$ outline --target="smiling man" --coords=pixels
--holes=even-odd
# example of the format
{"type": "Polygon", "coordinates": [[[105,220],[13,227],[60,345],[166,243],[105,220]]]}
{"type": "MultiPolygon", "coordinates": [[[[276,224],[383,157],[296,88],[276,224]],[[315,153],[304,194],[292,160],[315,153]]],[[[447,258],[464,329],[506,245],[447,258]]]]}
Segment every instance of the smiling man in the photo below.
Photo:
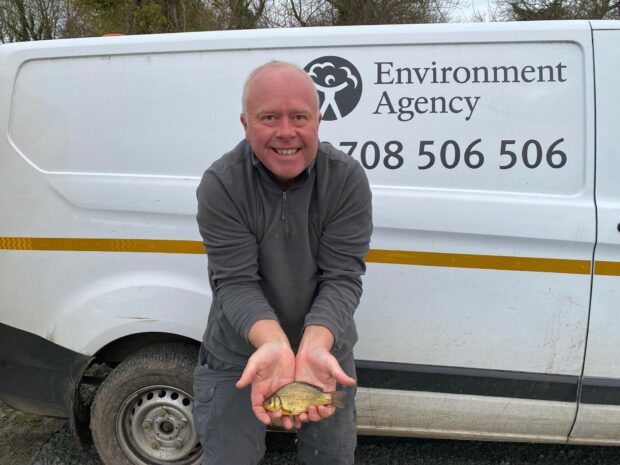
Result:
{"type": "Polygon", "coordinates": [[[205,173],[198,189],[198,224],[208,256],[208,272],[213,298],[194,382],[194,422],[204,450],[203,465],[259,464],[264,455],[265,426],[279,419],[286,428],[297,428],[299,462],[304,465],[353,464],[356,441],[355,420],[355,370],[352,350],[357,338],[353,315],[362,293],[361,277],[372,231],[371,194],[364,170],[355,160],[318,139],[320,120],[318,94],[311,79],[297,66],[282,62],[270,62],[254,70],[245,81],[241,119],[246,139],[214,163],[205,173]],[[282,386],[294,381],[310,383],[326,391],[345,390],[344,407],[327,406],[311,407],[308,412],[291,418],[264,409],[262,402],[282,386]]]}

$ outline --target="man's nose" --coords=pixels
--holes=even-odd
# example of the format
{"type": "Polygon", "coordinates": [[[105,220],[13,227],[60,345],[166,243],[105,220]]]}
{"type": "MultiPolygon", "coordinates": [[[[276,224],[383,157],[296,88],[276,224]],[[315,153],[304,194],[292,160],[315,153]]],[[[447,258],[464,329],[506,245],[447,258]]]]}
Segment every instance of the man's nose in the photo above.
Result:
{"type": "Polygon", "coordinates": [[[295,136],[294,127],[291,122],[288,118],[281,118],[278,128],[277,136],[281,138],[291,138],[295,136]]]}

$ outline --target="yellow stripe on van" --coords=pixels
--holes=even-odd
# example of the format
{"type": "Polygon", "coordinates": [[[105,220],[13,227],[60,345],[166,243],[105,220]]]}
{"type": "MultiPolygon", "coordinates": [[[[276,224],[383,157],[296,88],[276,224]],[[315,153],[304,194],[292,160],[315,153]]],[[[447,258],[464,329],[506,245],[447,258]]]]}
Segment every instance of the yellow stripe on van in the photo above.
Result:
{"type": "Polygon", "coordinates": [[[620,262],[602,261],[596,261],[595,268],[595,275],[614,276],[620,276],[620,262]]]}
{"type": "MultiPolygon", "coordinates": [[[[584,260],[503,256],[391,250],[371,249],[366,258],[367,263],[375,263],[428,266],[538,272],[545,272],[588,275],[591,271],[591,261],[584,260]]],[[[79,251],[118,252],[173,253],[182,254],[204,254],[204,247],[200,241],[140,239],[69,238],[0,237],[0,249],[11,250],[79,251]]],[[[620,262],[597,261],[595,265],[595,274],[599,275],[620,276],[620,262]]]]}
{"type": "Polygon", "coordinates": [[[16,237],[0,237],[0,249],[19,250],[73,251],[121,252],[140,252],[163,253],[194,254],[204,254],[204,248],[201,242],[197,241],[167,240],[141,239],[114,239],[92,238],[38,238],[16,237]]]}
{"type": "Polygon", "coordinates": [[[366,262],[429,266],[487,269],[500,270],[545,272],[579,274],[590,274],[590,260],[582,260],[541,258],[485,255],[403,251],[370,249],[366,262]]]}

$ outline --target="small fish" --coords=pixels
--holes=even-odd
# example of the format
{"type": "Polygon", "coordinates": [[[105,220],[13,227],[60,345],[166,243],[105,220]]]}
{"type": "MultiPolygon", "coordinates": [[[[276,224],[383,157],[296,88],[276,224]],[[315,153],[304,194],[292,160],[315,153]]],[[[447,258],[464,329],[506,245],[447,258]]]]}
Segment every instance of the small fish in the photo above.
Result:
{"type": "Polygon", "coordinates": [[[283,386],[271,396],[265,400],[263,405],[266,410],[271,411],[280,411],[285,415],[296,415],[308,411],[309,406],[327,405],[331,404],[337,407],[343,407],[342,400],[345,393],[341,391],[326,393],[312,385],[304,383],[293,382],[283,386]]]}

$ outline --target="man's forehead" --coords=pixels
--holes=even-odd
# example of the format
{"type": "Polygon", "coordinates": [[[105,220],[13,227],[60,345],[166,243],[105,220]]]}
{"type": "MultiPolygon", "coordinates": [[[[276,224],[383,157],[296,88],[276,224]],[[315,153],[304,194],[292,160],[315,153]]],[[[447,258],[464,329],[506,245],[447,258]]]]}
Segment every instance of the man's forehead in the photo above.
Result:
{"type": "Polygon", "coordinates": [[[280,64],[273,64],[275,65],[265,67],[257,72],[253,78],[252,82],[256,82],[260,80],[285,79],[294,79],[302,81],[308,81],[307,76],[304,71],[293,67],[280,64]]]}
{"type": "Polygon", "coordinates": [[[255,110],[272,108],[281,110],[281,105],[284,101],[287,107],[287,111],[313,111],[315,104],[314,88],[310,85],[300,80],[295,82],[284,80],[281,81],[277,80],[267,80],[257,81],[252,84],[248,90],[248,104],[254,107],[255,110]]]}
{"type": "Polygon", "coordinates": [[[313,91],[313,85],[302,75],[297,72],[275,72],[271,73],[265,71],[254,78],[250,85],[250,95],[260,92],[262,94],[268,93],[274,95],[287,92],[304,93],[313,91]]]}

